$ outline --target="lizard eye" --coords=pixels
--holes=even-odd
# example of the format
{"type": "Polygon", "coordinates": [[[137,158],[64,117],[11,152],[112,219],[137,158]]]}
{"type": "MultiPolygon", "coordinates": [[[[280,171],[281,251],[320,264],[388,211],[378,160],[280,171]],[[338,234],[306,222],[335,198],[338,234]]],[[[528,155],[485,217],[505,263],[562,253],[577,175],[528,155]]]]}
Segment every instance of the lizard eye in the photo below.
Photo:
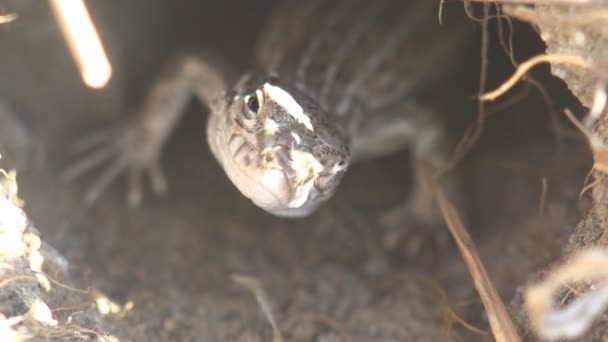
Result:
{"type": "Polygon", "coordinates": [[[259,102],[257,98],[257,96],[249,96],[246,100],[247,106],[250,111],[254,113],[257,113],[260,107],[259,102]]]}

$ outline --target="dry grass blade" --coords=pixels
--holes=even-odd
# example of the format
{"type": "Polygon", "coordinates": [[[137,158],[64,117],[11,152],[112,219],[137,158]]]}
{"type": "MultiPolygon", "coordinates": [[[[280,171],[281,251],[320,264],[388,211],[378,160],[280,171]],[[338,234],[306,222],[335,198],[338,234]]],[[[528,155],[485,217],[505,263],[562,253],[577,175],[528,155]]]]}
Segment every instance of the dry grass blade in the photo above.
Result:
{"type": "Polygon", "coordinates": [[[284,340],[279,329],[271,309],[268,298],[260,282],[257,278],[249,276],[237,275],[233,275],[232,279],[236,284],[245,288],[253,293],[260,307],[264,313],[272,328],[273,332],[273,342],[283,342],[284,340]]]}
{"type": "Polygon", "coordinates": [[[593,248],[581,252],[570,259],[568,263],[556,269],[542,282],[529,287],[526,291],[524,297],[530,321],[534,330],[543,339],[574,338],[581,336],[591,325],[593,321],[608,305],[608,250],[593,248]],[[558,308],[557,296],[564,287],[575,282],[600,282],[585,293],[581,294],[564,308],[558,308]]]}
{"type": "Polygon", "coordinates": [[[591,67],[584,59],[578,56],[571,55],[549,54],[544,54],[533,57],[519,65],[519,66],[510,78],[508,79],[497,88],[480,96],[480,101],[492,101],[501,96],[514,86],[528,71],[537,65],[542,63],[561,64],[566,64],[575,65],[583,68],[590,69],[591,67]]]}
{"type": "Polygon", "coordinates": [[[516,342],[521,340],[503,302],[489,277],[473,242],[456,209],[436,181],[429,179],[435,191],[436,200],[442,212],[445,221],[450,231],[458,246],[472,278],[476,289],[484,306],[494,338],[499,342],[516,342]]]}

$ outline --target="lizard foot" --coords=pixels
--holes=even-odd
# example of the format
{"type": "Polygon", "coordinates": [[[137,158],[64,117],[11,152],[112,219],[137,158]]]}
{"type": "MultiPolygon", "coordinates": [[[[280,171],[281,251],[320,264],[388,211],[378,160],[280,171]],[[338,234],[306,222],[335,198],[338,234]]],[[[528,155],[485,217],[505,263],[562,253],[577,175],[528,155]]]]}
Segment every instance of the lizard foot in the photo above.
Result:
{"type": "Polygon", "coordinates": [[[161,195],[167,192],[167,183],[161,168],[159,159],[161,144],[148,132],[140,125],[131,123],[115,129],[105,129],[86,136],[77,141],[69,148],[71,155],[75,155],[77,160],[66,169],[61,176],[62,181],[71,182],[99,168],[103,169],[86,193],[84,200],[87,205],[92,205],[101,197],[108,188],[121,174],[126,173],[128,177],[127,201],[130,207],[137,207],[141,204],[142,196],[142,176],[145,171],[149,174],[152,187],[155,193],[161,195]]]}

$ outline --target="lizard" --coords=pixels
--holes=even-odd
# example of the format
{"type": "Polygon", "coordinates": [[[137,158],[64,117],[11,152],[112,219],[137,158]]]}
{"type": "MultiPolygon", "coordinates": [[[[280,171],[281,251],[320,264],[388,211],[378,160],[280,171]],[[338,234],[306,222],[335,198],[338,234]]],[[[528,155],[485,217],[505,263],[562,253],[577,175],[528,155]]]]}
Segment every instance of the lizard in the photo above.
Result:
{"type": "Polygon", "coordinates": [[[439,1],[421,0],[365,0],[307,1],[283,0],[274,6],[262,31],[255,51],[250,52],[253,62],[250,69],[232,81],[225,70],[211,58],[202,55],[184,54],[175,58],[153,85],[134,119],[112,134],[94,134],[83,141],[83,146],[94,149],[67,170],[65,177],[72,180],[104,164],[105,169],[86,194],[87,203],[96,201],[116,178],[125,173],[129,180],[128,203],[137,206],[142,200],[142,175],[149,172],[154,192],[163,193],[168,188],[159,161],[163,147],[180,118],[189,99],[193,96],[209,109],[206,137],[213,155],[237,189],[257,206],[273,215],[284,217],[304,217],[311,214],[334,194],[346,172],[353,163],[386,155],[407,148],[412,150],[414,190],[399,208],[419,222],[437,221],[437,212],[432,202],[432,192],[423,177],[446,166],[449,153],[441,118],[432,105],[419,103],[417,95],[445,79],[458,65],[464,55],[461,50],[476,28],[465,19],[441,26],[437,19],[439,1]]]}

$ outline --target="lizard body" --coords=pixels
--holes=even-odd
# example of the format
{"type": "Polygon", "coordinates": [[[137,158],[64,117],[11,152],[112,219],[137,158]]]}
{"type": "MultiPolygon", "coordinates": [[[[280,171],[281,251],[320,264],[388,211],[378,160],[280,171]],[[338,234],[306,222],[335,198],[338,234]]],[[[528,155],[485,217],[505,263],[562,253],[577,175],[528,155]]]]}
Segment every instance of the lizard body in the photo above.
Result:
{"type": "Polygon", "coordinates": [[[207,130],[207,140],[214,155],[235,186],[259,207],[276,216],[298,217],[307,216],[333,195],[345,171],[353,161],[378,157],[408,147],[412,147],[416,182],[413,209],[415,216],[427,216],[432,195],[422,180],[424,172],[440,169],[446,163],[447,153],[440,120],[433,109],[418,102],[417,95],[450,76],[449,71],[457,67],[464,43],[470,38],[474,27],[464,20],[452,25],[441,26],[437,21],[438,1],[368,0],[307,1],[285,0],[278,3],[272,11],[259,40],[251,69],[232,84],[208,58],[188,55],[176,59],[154,85],[142,106],[134,124],[129,125],[100,149],[86,157],[68,171],[68,177],[72,178],[109,159],[108,167],[88,193],[87,199],[92,202],[99,197],[111,181],[127,169],[131,181],[130,202],[136,205],[141,199],[141,173],[146,170],[151,172],[154,189],[161,192],[167,187],[157,162],[163,146],[180,117],[189,98],[194,95],[210,108],[207,130]]]}

